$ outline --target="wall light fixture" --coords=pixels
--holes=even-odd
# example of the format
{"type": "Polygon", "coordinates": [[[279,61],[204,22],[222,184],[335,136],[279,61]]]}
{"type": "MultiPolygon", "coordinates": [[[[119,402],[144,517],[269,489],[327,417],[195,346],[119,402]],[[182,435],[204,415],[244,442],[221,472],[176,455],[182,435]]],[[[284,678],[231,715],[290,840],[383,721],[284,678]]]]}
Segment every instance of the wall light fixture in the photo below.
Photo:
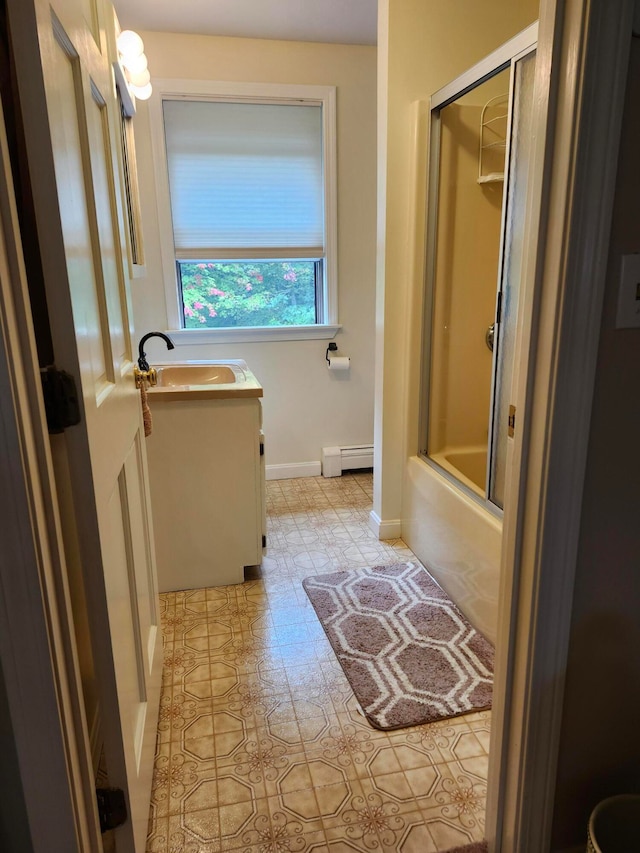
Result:
{"type": "Polygon", "coordinates": [[[116,79],[124,105],[126,114],[130,116],[135,114],[135,105],[132,99],[146,100],[151,96],[152,90],[147,58],[145,54],[143,41],[137,33],[131,30],[124,30],[117,36],[118,62],[114,64],[116,79]],[[126,98],[125,89],[129,95],[133,97],[126,98]]]}

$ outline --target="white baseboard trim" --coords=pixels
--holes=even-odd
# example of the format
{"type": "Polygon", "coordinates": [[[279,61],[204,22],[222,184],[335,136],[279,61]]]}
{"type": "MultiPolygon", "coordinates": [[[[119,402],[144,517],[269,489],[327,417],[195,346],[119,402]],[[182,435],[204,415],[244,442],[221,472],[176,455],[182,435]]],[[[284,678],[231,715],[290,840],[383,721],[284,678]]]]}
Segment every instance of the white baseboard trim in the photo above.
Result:
{"type": "Polygon", "coordinates": [[[372,509],[369,516],[369,525],[372,531],[376,534],[377,538],[381,540],[392,539],[397,539],[401,537],[401,519],[389,520],[382,520],[372,509]]]}
{"type": "Polygon", "coordinates": [[[320,461],[311,462],[293,463],[277,465],[266,465],[266,479],[271,480],[290,479],[297,478],[321,476],[321,465],[320,461]]]}

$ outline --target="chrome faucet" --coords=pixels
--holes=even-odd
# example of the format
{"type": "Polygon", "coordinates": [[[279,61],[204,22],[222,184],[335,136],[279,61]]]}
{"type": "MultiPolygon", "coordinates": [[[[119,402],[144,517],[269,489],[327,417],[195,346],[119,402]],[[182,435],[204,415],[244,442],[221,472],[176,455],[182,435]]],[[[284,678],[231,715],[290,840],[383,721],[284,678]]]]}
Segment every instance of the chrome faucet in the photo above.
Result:
{"type": "Polygon", "coordinates": [[[150,368],[146,358],[146,354],[143,349],[144,345],[149,338],[156,337],[160,337],[165,341],[168,350],[172,350],[175,346],[169,337],[165,334],[161,332],[154,331],[146,334],[142,337],[139,343],[139,348],[138,367],[140,371],[148,372],[150,368]]]}

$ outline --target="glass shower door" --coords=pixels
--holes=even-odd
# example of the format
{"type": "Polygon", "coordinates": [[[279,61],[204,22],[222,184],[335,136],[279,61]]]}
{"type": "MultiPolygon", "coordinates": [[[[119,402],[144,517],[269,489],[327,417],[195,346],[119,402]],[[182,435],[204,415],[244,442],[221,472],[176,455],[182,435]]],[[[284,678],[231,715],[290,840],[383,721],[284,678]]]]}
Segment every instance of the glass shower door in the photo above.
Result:
{"type": "Polygon", "coordinates": [[[532,151],[531,124],[537,26],[532,26],[432,97],[427,254],[421,440],[420,456],[467,492],[497,509],[503,508],[508,444],[508,425],[516,349],[518,293],[522,269],[529,164],[532,151]]]}
{"type": "Polygon", "coordinates": [[[493,321],[500,264],[500,251],[510,72],[508,68],[499,71],[445,105],[438,111],[436,131],[439,137],[438,169],[433,181],[437,189],[437,220],[435,241],[431,332],[430,396],[427,450],[429,457],[446,470],[454,469],[465,486],[484,496],[487,473],[488,416],[491,402],[492,374],[492,354],[485,343],[486,330],[493,321]]]}

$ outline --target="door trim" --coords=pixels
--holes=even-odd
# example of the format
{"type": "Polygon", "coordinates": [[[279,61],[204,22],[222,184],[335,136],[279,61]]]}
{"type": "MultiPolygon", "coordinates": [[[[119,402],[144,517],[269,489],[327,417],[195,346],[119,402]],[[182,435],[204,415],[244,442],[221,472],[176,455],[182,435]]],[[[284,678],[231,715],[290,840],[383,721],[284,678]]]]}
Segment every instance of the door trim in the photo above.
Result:
{"type": "Polygon", "coordinates": [[[633,0],[611,3],[606,0],[542,0],[536,86],[537,97],[551,86],[548,120],[541,118],[538,129],[534,171],[539,209],[529,210],[539,240],[529,238],[523,299],[519,314],[523,332],[522,352],[530,356],[519,360],[516,401],[522,425],[514,443],[504,522],[494,708],[494,736],[491,741],[486,833],[494,853],[537,853],[550,847],[576,564],[591,412],[633,13],[633,0]]]}

